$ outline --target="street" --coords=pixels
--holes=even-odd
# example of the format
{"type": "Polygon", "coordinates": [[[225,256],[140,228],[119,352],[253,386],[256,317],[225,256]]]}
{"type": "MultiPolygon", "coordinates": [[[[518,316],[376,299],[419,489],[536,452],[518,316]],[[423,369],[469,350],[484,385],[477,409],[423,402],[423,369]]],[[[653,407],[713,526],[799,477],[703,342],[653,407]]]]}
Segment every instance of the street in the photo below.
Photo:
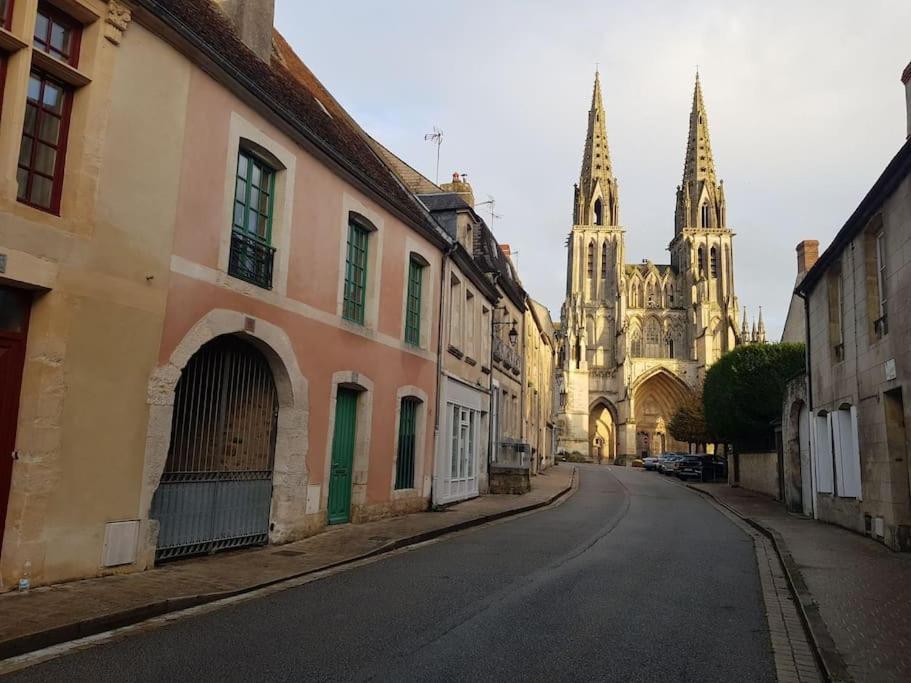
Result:
{"type": "Polygon", "coordinates": [[[302,680],[767,681],[774,680],[774,668],[752,541],[701,496],[657,474],[621,468],[582,465],[578,492],[556,507],[459,534],[318,581],[140,633],[22,670],[10,679],[18,681],[302,680]]]}

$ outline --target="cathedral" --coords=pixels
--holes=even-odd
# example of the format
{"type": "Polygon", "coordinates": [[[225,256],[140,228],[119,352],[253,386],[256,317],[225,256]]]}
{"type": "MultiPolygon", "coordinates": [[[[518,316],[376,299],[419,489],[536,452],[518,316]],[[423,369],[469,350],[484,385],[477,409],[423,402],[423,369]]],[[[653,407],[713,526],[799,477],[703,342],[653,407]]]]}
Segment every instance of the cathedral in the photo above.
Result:
{"type": "Polygon", "coordinates": [[[697,73],[681,185],[677,187],[673,238],[669,241],[670,264],[625,262],[624,230],[620,218],[619,187],[610,158],[600,80],[596,72],[579,184],[575,186],[572,230],[567,241],[568,253],[566,298],[561,310],[559,387],[560,395],[558,448],[565,453],[620,463],[645,455],[687,449],[671,437],[666,426],[687,394],[699,387],[709,366],[745,338],[738,331],[738,301],[734,291],[733,233],[728,224],[723,181],[717,180],[701,86],[697,73]]]}

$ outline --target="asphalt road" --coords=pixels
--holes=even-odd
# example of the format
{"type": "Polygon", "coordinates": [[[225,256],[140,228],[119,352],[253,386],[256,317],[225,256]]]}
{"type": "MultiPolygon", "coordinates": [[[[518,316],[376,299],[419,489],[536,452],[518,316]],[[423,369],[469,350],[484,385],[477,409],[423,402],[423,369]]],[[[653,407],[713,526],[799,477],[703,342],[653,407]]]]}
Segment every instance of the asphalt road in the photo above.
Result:
{"type": "Polygon", "coordinates": [[[582,465],[579,492],[558,507],[464,533],[311,583],[195,617],[37,665],[12,677],[16,681],[226,681],[296,680],[459,681],[774,681],[774,667],[751,540],[698,495],[652,472],[582,465]]]}

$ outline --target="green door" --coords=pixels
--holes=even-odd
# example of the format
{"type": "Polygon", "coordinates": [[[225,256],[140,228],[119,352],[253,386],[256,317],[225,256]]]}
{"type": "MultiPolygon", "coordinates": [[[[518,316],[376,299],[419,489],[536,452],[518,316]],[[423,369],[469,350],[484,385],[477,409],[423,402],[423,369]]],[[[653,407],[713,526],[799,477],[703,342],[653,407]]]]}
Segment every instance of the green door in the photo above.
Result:
{"type": "Polygon", "coordinates": [[[356,425],[357,392],[350,389],[339,388],[337,396],[334,434],[333,438],[328,501],[328,524],[344,523],[349,521],[351,496],[354,448],[356,425]]]}

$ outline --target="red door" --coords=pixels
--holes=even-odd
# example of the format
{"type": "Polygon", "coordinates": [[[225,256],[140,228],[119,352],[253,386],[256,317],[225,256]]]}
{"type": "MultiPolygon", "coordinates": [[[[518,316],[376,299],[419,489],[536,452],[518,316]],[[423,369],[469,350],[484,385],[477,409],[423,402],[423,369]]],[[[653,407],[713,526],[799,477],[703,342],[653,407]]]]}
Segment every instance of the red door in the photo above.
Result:
{"type": "Polygon", "coordinates": [[[2,541],[5,524],[10,487],[15,443],[22,372],[24,360],[30,302],[30,293],[23,290],[0,286],[0,546],[2,541]]]}

